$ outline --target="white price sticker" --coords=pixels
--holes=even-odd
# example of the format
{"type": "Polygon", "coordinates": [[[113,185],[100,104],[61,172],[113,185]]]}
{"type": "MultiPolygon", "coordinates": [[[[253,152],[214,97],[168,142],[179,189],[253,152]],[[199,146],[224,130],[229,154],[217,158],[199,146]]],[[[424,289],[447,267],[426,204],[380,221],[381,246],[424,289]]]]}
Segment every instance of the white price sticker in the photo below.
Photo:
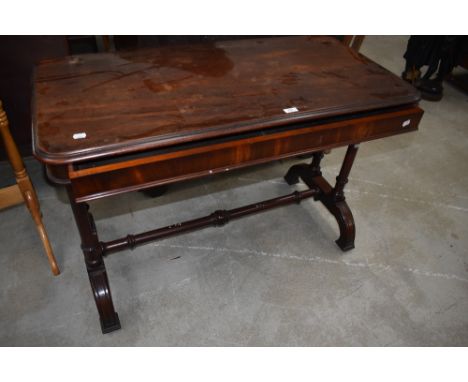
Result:
{"type": "Polygon", "coordinates": [[[79,132],[81,133],[77,133],[73,134],[73,139],[78,140],[78,139],[82,139],[86,138],[86,133],[84,132],[79,132]]]}
{"type": "Polygon", "coordinates": [[[292,107],[284,109],[283,108],[284,113],[292,113],[300,111],[296,108],[298,107],[292,107]]]}

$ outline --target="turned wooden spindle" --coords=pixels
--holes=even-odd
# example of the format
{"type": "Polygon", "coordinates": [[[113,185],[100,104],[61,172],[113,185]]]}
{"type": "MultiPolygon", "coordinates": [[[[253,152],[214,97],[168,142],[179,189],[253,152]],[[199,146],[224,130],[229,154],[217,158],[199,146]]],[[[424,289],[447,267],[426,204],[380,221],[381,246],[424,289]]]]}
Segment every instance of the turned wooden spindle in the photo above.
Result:
{"type": "Polygon", "coordinates": [[[347,150],[345,156],[340,172],[336,179],[336,184],[333,190],[334,198],[338,201],[345,201],[344,191],[344,187],[348,182],[348,177],[355,159],[359,146],[359,144],[355,144],[353,145],[349,145],[347,150]]]}
{"type": "Polygon", "coordinates": [[[0,102],[0,131],[7,155],[14,172],[17,184],[12,186],[0,189],[0,209],[12,206],[24,202],[27,206],[35,223],[46,253],[53,275],[61,274],[53,253],[52,248],[45,229],[42,219],[39,202],[34,188],[27,173],[22,159],[10,132],[8,120],[1,101],[0,102]]]}

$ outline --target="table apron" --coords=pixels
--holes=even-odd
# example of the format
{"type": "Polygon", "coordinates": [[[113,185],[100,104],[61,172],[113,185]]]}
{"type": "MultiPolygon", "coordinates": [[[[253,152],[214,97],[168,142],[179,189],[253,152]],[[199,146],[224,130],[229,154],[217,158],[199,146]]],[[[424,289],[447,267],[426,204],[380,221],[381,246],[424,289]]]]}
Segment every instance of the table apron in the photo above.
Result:
{"type": "Polygon", "coordinates": [[[402,110],[307,127],[212,144],[151,156],[77,170],[70,166],[68,174],[76,201],[83,202],[126,192],[133,191],[224,172],[239,168],[299,155],[362,142],[416,130],[423,113],[417,106],[402,110]]]}

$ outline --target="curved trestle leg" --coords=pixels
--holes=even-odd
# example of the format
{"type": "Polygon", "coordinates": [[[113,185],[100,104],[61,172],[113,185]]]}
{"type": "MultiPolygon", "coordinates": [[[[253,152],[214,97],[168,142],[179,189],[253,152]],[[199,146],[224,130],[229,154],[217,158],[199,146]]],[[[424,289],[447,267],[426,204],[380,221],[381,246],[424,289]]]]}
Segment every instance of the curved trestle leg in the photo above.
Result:
{"type": "Polygon", "coordinates": [[[344,187],[347,182],[352,165],[358,149],[358,145],[350,145],[346,153],[339,175],[338,175],[335,187],[331,186],[322,175],[320,168],[320,163],[323,157],[323,152],[314,153],[311,165],[303,164],[294,165],[290,168],[285,176],[286,182],[291,185],[297,183],[300,177],[310,188],[317,188],[321,191],[314,199],[321,201],[328,210],[335,218],[338,224],[340,232],[340,236],[336,241],[337,245],[345,252],[354,248],[355,234],[355,225],[353,216],[344,196],[344,187]]]}
{"type": "Polygon", "coordinates": [[[114,309],[109,283],[100,245],[92,215],[88,212],[89,206],[85,203],[76,203],[73,196],[72,190],[68,186],[68,193],[78,229],[81,237],[82,245],[81,245],[85,259],[86,266],[94,297],[100,318],[101,327],[103,333],[108,333],[121,328],[118,315],[114,309]]]}
{"type": "Polygon", "coordinates": [[[355,237],[355,225],[353,216],[351,211],[348,205],[345,201],[334,202],[330,203],[321,199],[321,200],[327,208],[333,215],[338,223],[340,234],[339,238],[335,241],[342,251],[347,251],[352,249],[356,246],[354,245],[355,237]]]}

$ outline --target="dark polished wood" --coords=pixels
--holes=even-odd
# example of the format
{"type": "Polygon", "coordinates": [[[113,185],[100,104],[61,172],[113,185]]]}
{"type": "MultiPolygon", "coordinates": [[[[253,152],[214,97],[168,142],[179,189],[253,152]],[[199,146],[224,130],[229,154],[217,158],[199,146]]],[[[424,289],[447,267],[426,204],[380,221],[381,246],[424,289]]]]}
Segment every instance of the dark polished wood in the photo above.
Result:
{"type": "Polygon", "coordinates": [[[318,189],[319,193],[316,194],[315,199],[321,201],[337,221],[340,232],[340,236],[336,241],[337,244],[344,252],[354,248],[355,232],[355,228],[354,219],[351,211],[345,200],[344,191],[344,187],[348,181],[348,177],[358,149],[358,145],[350,145],[347,151],[339,174],[336,180],[336,184],[333,188],[323,177],[320,168],[320,164],[323,157],[323,152],[315,153],[313,157],[313,161],[310,165],[302,164],[292,166],[284,178],[289,185],[296,184],[301,178],[310,189],[318,189]]]}
{"type": "Polygon", "coordinates": [[[89,211],[89,206],[85,203],[76,203],[71,189],[67,187],[70,202],[81,239],[81,248],[83,252],[87,271],[96,305],[99,313],[102,332],[107,333],[120,328],[120,323],[118,315],[114,309],[109,283],[100,245],[94,220],[92,215],[89,211]]]}
{"type": "Polygon", "coordinates": [[[321,202],[336,219],[340,233],[337,244],[344,251],[354,248],[355,225],[352,213],[345,199],[344,189],[360,143],[417,130],[423,112],[418,106],[419,94],[404,81],[332,38],[320,37],[292,37],[233,41],[137,51],[132,53],[113,53],[71,57],[41,64],[37,69],[35,100],[36,116],[33,127],[35,156],[47,165],[47,174],[53,182],[66,185],[80,235],[88,273],[104,333],[121,327],[112,299],[103,256],[152,241],[214,225],[222,225],[233,219],[296,202],[311,197],[321,202]],[[85,202],[125,192],[149,189],[189,179],[208,176],[252,165],[305,154],[312,155],[312,163],[293,165],[284,178],[291,185],[301,180],[308,186],[307,190],[230,210],[219,210],[207,216],[106,242],[99,241],[93,218],[85,202]],[[321,174],[321,164],[325,151],[341,146],[349,146],[334,187],[321,174]]]}
{"type": "Polygon", "coordinates": [[[210,226],[222,226],[235,219],[250,215],[293,203],[299,203],[304,199],[311,197],[316,197],[320,191],[317,187],[300,192],[296,191],[291,194],[249,205],[229,210],[218,210],[208,216],[180,223],[150,231],[135,235],[128,235],[124,238],[119,239],[108,242],[99,242],[104,256],[124,249],[133,249],[137,246],[153,241],[180,234],[204,228],[210,226]]]}
{"type": "Polygon", "coordinates": [[[361,112],[417,102],[420,96],[411,86],[332,37],[289,37],[281,38],[258,39],[160,48],[126,53],[109,53],[82,55],[44,62],[37,68],[35,86],[34,150],[45,162],[58,164],[172,145],[179,143],[282,125],[294,122],[309,121],[332,116],[361,112]],[[73,134],[86,133],[86,139],[73,139],[73,134]],[[287,114],[284,109],[296,107],[298,112],[287,114]]]}
{"type": "Polygon", "coordinates": [[[120,156],[111,161],[89,161],[79,166],[70,166],[64,179],[70,179],[77,201],[87,201],[125,192],[176,182],[182,180],[210,175],[277,159],[291,157],[310,152],[338,147],[355,142],[361,142],[399,133],[415,131],[422,115],[422,110],[414,106],[400,110],[363,117],[354,118],[326,123],[301,126],[296,125],[267,134],[262,130],[255,135],[235,135],[229,140],[207,142],[203,145],[198,145],[185,147],[177,146],[172,150],[166,151],[145,152],[143,156],[120,156]],[[410,120],[409,124],[403,126],[404,122],[410,120]]]}

